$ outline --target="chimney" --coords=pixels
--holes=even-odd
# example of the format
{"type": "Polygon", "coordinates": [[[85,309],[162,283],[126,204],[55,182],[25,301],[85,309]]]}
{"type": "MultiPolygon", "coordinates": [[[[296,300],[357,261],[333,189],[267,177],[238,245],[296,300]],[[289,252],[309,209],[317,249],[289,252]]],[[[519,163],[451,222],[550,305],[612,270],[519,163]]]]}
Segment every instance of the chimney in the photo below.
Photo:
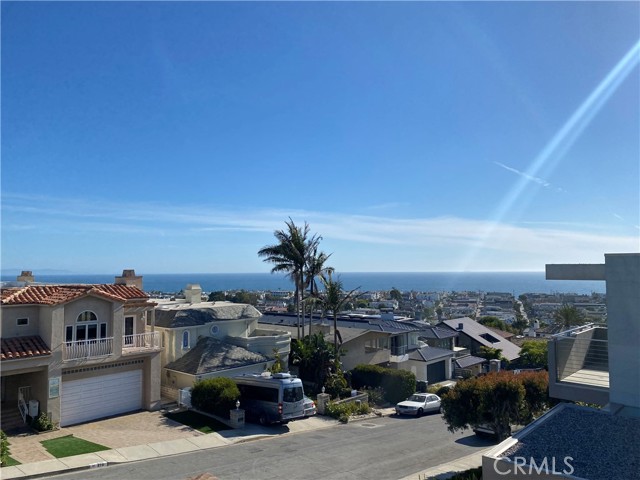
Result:
{"type": "Polygon", "coordinates": [[[202,290],[199,284],[188,284],[184,291],[185,298],[187,302],[193,304],[197,303],[201,303],[202,297],[201,299],[202,290]]]}
{"type": "Polygon", "coordinates": [[[458,325],[457,330],[459,331],[463,331],[463,327],[464,327],[463,323],[458,323],[458,325]]]}
{"type": "Polygon", "coordinates": [[[121,277],[115,276],[115,285],[120,285],[135,286],[141,290],[143,289],[142,276],[137,276],[134,269],[124,269],[121,277]]]}
{"type": "Polygon", "coordinates": [[[22,271],[20,275],[17,277],[17,281],[20,282],[33,283],[34,281],[34,277],[32,273],[32,271],[22,271]]]}

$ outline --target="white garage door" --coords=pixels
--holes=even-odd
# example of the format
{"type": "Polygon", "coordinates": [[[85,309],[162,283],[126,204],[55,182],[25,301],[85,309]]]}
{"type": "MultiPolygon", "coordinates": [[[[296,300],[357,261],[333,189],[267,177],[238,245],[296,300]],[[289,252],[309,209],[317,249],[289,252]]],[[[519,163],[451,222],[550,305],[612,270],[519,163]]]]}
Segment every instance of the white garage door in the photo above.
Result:
{"type": "Polygon", "coordinates": [[[142,370],[124,372],[105,375],[79,380],[63,381],[61,399],[61,426],[66,426],[113,415],[141,409],[142,405],[142,385],[143,381],[142,370]]]}

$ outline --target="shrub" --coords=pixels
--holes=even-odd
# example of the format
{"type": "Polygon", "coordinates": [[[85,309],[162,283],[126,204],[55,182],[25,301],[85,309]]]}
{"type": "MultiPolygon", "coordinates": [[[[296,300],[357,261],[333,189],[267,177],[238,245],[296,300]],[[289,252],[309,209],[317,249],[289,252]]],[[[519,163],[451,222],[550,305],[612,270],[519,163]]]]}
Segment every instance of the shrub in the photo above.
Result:
{"type": "Polygon", "coordinates": [[[352,383],[354,388],[373,387],[382,387],[385,392],[385,400],[394,404],[407,398],[416,391],[416,375],[408,371],[402,370],[389,369],[374,365],[357,365],[352,372],[352,383]]]}
{"type": "Polygon", "coordinates": [[[368,399],[369,403],[377,406],[381,406],[386,403],[385,398],[385,393],[383,387],[377,387],[373,388],[368,388],[364,390],[368,395],[368,399]]]}
{"type": "Polygon", "coordinates": [[[339,419],[343,416],[349,417],[356,415],[364,415],[370,413],[370,408],[367,403],[347,402],[341,403],[329,403],[325,410],[326,415],[330,416],[330,417],[339,419]]]}
{"type": "Polygon", "coordinates": [[[332,374],[325,379],[325,393],[329,394],[333,398],[343,395],[345,390],[351,390],[347,388],[347,382],[341,372],[335,373],[337,374],[332,374]]]}
{"type": "Polygon", "coordinates": [[[31,426],[38,431],[49,431],[54,429],[55,427],[54,425],[45,412],[41,412],[39,416],[31,421],[31,426]]]}
{"type": "Polygon", "coordinates": [[[6,435],[4,431],[0,430],[0,462],[1,466],[6,466],[9,454],[9,443],[6,435]]]}
{"type": "Polygon", "coordinates": [[[229,418],[229,411],[235,407],[235,403],[240,397],[240,392],[235,382],[230,378],[216,378],[206,379],[195,383],[191,393],[191,400],[193,407],[201,411],[217,415],[225,418],[229,418]]]}
{"type": "Polygon", "coordinates": [[[450,391],[451,387],[449,386],[442,386],[435,391],[435,394],[441,398],[450,391]]]}

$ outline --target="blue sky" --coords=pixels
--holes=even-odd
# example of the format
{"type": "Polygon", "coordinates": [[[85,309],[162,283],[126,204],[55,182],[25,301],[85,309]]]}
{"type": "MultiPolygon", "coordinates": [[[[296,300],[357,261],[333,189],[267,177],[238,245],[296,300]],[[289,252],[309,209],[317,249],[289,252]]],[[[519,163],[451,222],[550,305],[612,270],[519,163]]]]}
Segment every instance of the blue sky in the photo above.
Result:
{"type": "Polygon", "coordinates": [[[602,263],[604,252],[634,252],[640,250],[640,5],[636,2],[401,2],[308,3],[180,2],[2,2],[2,267],[34,270],[57,269],[89,273],[108,273],[134,267],[139,273],[258,272],[270,270],[255,254],[290,217],[323,236],[322,245],[337,271],[542,271],[546,263],[602,263]]]}

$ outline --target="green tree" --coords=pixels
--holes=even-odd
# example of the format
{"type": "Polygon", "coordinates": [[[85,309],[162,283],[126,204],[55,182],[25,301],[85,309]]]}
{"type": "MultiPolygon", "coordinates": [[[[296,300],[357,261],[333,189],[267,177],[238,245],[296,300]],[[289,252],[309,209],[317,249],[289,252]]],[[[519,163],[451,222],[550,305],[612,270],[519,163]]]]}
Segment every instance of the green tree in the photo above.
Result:
{"type": "Polygon", "coordinates": [[[341,341],[338,344],[338,338],[337,319],[339,312],[343,310],[344,305],[349,301],[357,299],[357,295],[358,288],[354,289],[347,293],[344,293],[342,283],[339,279],[333,280],[331,271],[327,278],[322,279],[324,286],[324,291],[319,298],[324,312],[331,311],[333,319],[334,333],[334,345],[338,354],[335,359],[338,360],[341,341]]]}
{"type": "Polygon", "coordinates": [[[393,287],[390,291],[389,294],[390,298],[399,302],[403,300],[402,294],[397,288],[393,287]]]}
{"type": "Polygon", "coordinates": [[[317,333],[300,339],[293,339],[291,343],[291,350],[289,358],[290,365],[297,367],[300,378],[315,385],[316,389],[320,389],[324,384],[327,377],[332,373],[332,369],[336,363],[336,351],[334,345],[327,343],[324,337],[321,333],[317,333]]]}
{"type": "Polygon", "coordinates": [[[285,224],[287,229],[274,231],[274,235],[278,243],[261,248],[258,252],[258,257],[263,257],[263,261],[274,265],[271,270],[272,273],[287,273],[295,285],[295,307],[297,314],[297,334],[300,339],[300,326],[301,298],[304,287],[304,273],[310,252],[316,250],[321,239],[317,234],[310,235],[310,226],[305,222],[303,227],[297,226],[290,217],[285,224]]]}
{"type": "Polygon", "coordinates": [[[513,333],[512,328],[503,320],[495,316],[484,316],[479,319],[478,322],[483,325],[487,327],[491,327],[508,332],[513,333]]]}
{"type": "Polygon", "coordinates": [[[536,368],[548,368],[548,343],[545,341],[524,341],[521,347],[520,354],[520,361],[524,366],[536,368]]]}
{"type": "MultiPolygon", "coordinates": [[[[305,301],[309,306],[309,335],[311,332],[311,327],[314,307],[318,296],[318,288],[317,279],[326,279],[326,275],[333,273],[334,269],[325,265],[331,255],[317,250],[319,245],[315,245],[309,252],[305,266],[304,273],[304,284],[309,293],[305,301]]],[[[303,337],[304,335],[304,326],[303,328],[303,337]]]]}
{"type": "Polygon", "coordinates": [[[504,358],[502,354],[502,350],[490,347],[480,346],[478,355],[483,358],[487,360],[497,359],[498,360],[503,360],[504,358]]]}
{"type": "Polygon", "coordinates": [[[489,425],[501,440],[510,435],[510,424],[527,424],[547,409],[550,403],[548,396],[548,372],[527,372],[516,375],[512,372],[504,371],[460,381],[442,397],[443,417],[451,432],[484,425],[489,425]]]}
{"type": "Polygon", "coordinates": [[[584,315],[575,306],[568,304],[563,304],[554,314],[554,319],[556,323],[562,325],[566,329],[581,325],[585,323],[584,315]]]}
{"type": "Polygon", "coordinates": [[[208,300],[209,302],[222,301],[226,301],[226,293],[223,291],[214,291],[209,294],[208,300]]]}

